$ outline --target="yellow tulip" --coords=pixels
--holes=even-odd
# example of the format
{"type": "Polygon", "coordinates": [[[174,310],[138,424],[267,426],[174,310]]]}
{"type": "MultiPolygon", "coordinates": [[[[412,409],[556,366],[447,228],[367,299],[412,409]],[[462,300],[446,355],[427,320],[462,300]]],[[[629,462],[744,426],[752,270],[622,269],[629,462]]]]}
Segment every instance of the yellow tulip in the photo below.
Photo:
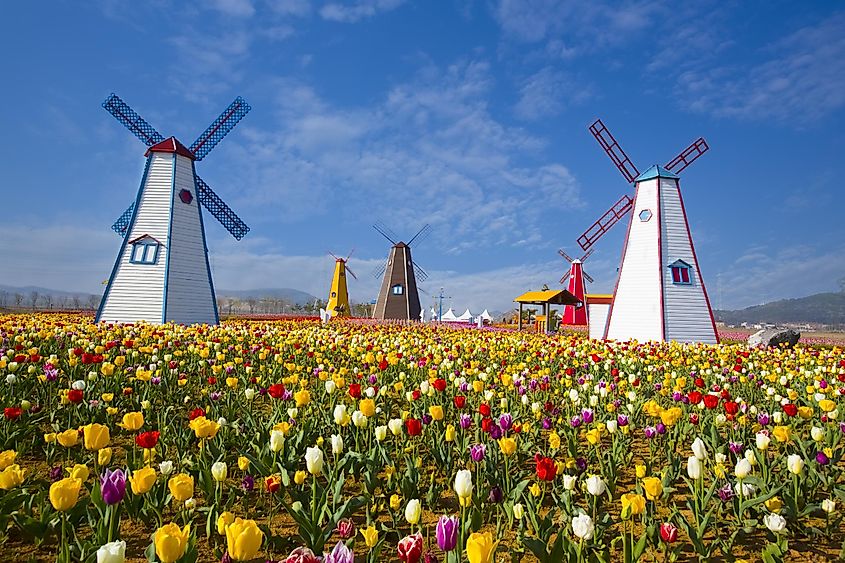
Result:
{"type": "Polygon", "coordinates": [[[0,490],[9,490],[21,484],[25,477],[25,470],[21,469],[18,464],[13,464],[0,471],[0,490]]]}
{"type": "Polygon", "coordinates": [[[453,424],[449,424],[446,428],[444,437],[446,442],[453,442],[456,437],[456,430],[453,424]]]}
{"type": "Polygon", "coordinates": [[[217,527],[217,531],[219,535],[225,535],[225,531],[227,526],[234,522],[235,518],[234,514],[228,511],[224,511],[218,518],[216,523],[217,527]]]}
{"type": "Polygon", "coordinates": [[[255,558],[259,552],[264,535],[253,520],[244,520],[240,518],[236,518],[225,530],[226,534],[228,551],[229,556],[236,561],[248,561],[255,558]]]}
{"type": "Polygon", "coordinates": [[[305,481],[307,477],[307,475],[306,471],[300,470],[299,470],[295,472],[294,477],[294,482],[298,485],[302,485],[305,481]]]}
{"type": "Polygon", "coordinates": [[[798,415],[803,419],[807,420],[813,417],[813,408],[810,406],[802,406],[798,408],[798,415]]]}
{"type": "Polygon", "coordinates": [[[642,479],[646,474],[646,466],[642,464],[636,464],[635,467],[636,478],[642,479]]]}
{"type": "Polygon", "coordinates": [[[498,440],[499,447],[504,455],[509,456],[513,454],[516,450],[516,439],[508,437],[504,437],[498,440]]]}
{"type": "Polygon", "coordinates": [[[836,407],[835,402],[829,399],[824,399],[818,402],[820,408],[825,412],[829,412],[833,411],[836,407]]]}
{"type": "Polygon", "coordinates": [[[586,432],[585,436],[588,442],[592,445],[598,445],[601,441],[601,427],[598,426],[586,432]]]}
{"type": "Polygon", "coordinates": [[[55,510],[62,511],[67,511],[74,507],[77,503],[82,482],[80,480],[68,477],[60,480],[52,484],[49,491],[49,495],[50,501],[55,510]]]}
{"type": "Polygon", "coordinates": [[[401,499],[397,494],[393,494],[390,498],[389,500],[389,504],[392,510],[398,510],[401,504],[401,499]]]}
{"type": "Polygon", "coordinates": [[[97,451],[105,447],[110,442],[110,432],[108,427],[104,425],[96,423],[92,423],[83,427],[84,445],[87,450],[97,451]]]}
{"type": "Polygon", "coordinates": [[[44,436],[44,441],[49,444],[57,441],[57,435],[54,431],[50,433],[45,433],[44,436]]]}
{"type": "Polygon", "coordinates": [[[132,431],[136,431],[141,428],[144,424],[144,417],[142,412],[129,412],[129,413],[124,414],[121,425],[120,426],[127,430],[132,431]]]}
{"type": "Polygon", "coordinates": [[[642,514],[645,508],[645,499],[643,496],[633,493],[628,493],[621,496],[622,510],[621,516],[624,520],[632,516],[642,514]]]}
{"type": "Polygon", "coordinates": [[[369,418],[375,415],[376,409],[375,403],[371,398],[367,398],[360,401],[359,405],[359,409],[365,416],[369,418]]]}
{"type": "Polygon", "coordinates": [[[97,462],[100,466],[104,466],[109,464],[112,458],[112,449],[109,447],[104,447],[97,452],[97,462]]]}
{"type": "Polygon", "coordinates": [[[214,438],[220,427],[216,421],[212,421],[203,416],[199,416],[190,422],[190,428],[194,431],[197,438],[201,439],[214,438]]]}
{"type": "Polygon", "coordinates": [[[541,492],[542,492],[540,486],[535,482],[529,487],[529,491],[532,495],[532,496],[536,498],[540,496],[541,492]]]}
{"type": "Polygon", "coordinates": [[[364,537],[365,543],[368,548],[373,548],[376,544],[378,540],[378,531],[376,527],[372,525],[368,526],[370,527],[360,529],[360,534],[364,537]]]}
{"type": "Polygon", "coordinates": [[[429,413],[433,420],[440,421],[444,419],[444,414],[443,407],[439,405],[433,405],[429,407],[429,413]]]}
{"type": "Polygon", "coordinates": [[[310,403],[311,398],[310,393],[307,389],[302,389],[294,393],[294,399],[297,407],[302,407],[310,403]]]}
{"type": "Polygon", "coordinates": [[[70,478],[77,479],[82,482],[87,480],[90,474],[90,470],[86,465],[80,464],[76,464],[71,468],[67,468],[70,478]]]}
{"type": "Polygon", "coordinates": [[[77,429],[69,429],[57,434],[56,437],[57,441],[63,446],[68,448],[73,447],[77,445],[79,440],[79,435],[77,429]]]}
{"type": "Polygon", "coordinates": [[[194,484],[194,479],[192,476],[182,473],[180,473],[172,477],[168,482],[168,487],[174,499],[180,502],[187,500],[193,496],[194,484]]]}
{"type": "Polygon", "coordinates": [[[642,484],[647,496],[648,500],[655,501],[662,495],[663,489],[661,480],[656,477],[649,477],[642,479],[642,484]]]}
{"type": "Polygon", "coordinates": [[[765,501],[764,503],[766,507],[770,512],[777,513],[783,507],[783,503],[779,497],[775,496],[765,501]]]}
{"type": "Polygon", "coordinates": [[[152,467],[148,466],[134,471],[129,479],[133,494],[138,495],[142,495],[150,491],[157,479],[157,475],[155,471],[152,467]]]}
{"type": "Polygon", "coordinates": [[[776,426],[772,429],[772,433],[778,441],[778,442],[785,443],[790,441],[791,433],[789,426],[784,426],[776,426]]]}
{"type": "Polygon", "coordinates": [[[494,554],[498,543],[493,541],[493,537],[490,532],[480,533],[476,532],[471,534],[467,540],[466,547],[467,556],[470,563],[492,563],[494,554]]]}
{"type": "Polygon", "coordinates": [[[240,456],[238,459],[238,466],[241,471],[245,471],[249,468],[250,462],[249,458],[248,458],[244,456],[240,456]]]}
{"type": "Polygon", "coordinates": [[[4,450],[0,455],[0,470],[4,470],[8,467],[14,464],[17,454],[17,452],[13,450],[4,450]]]}
{"type": "Polygon", "coordinates": [[[561,438],[556,432],[552,432],[548,438],[549,445],[551,449],[559,449],[561,444],[561,438]]]}
{"type": "Polygon", "coordinates": [[[190,523],[181,529],[174,523],[169,523],[156,530],[153,536],[153,542],[155,546],[156,555],[162,563],[174,563],[184,555],[188,546],[190,535],[190,523]]]}
{"type": "Polygon", "coordinates": [[[677,423],[683,413],[680,407],[674,407],[669,409],[663,410],[660,414],[660,418],[664,425],[668,427],[672,426],[677,423]]]}
{"type": "Polygon", "coordinates": [[[233,389],[237,387],[239,379],[234,377],[229,377],[227,378],[226,379],[226,384],[228,387],[233,389]]]}

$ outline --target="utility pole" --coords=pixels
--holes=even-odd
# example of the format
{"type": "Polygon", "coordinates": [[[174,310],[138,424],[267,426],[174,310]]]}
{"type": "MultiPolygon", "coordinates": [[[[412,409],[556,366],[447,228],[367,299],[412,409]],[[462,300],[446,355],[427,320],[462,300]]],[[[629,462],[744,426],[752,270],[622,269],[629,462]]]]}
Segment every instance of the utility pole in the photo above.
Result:
{"type": "Polygon", "coordinates": [[[439,295],[435,297],[439,302],[438,318],[438,322],[442,322],[442,307],[443,299],[451,299],[451,297],[444,295],[444,288],[441,287],[439,295]]]}

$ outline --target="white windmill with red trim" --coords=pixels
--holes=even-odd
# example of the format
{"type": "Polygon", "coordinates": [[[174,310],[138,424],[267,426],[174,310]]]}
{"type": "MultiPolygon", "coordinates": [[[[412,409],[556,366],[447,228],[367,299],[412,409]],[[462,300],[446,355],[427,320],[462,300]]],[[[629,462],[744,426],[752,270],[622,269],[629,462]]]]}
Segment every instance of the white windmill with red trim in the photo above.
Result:
{"type": "Polygon", "coordinates": [[[621,259],[615,290],[604,330],[604,338],[619,340],[697,342],[718,343],[718,336],[712,311],[697,259],[679,186],[679,173],[709,149],[704,139],[700,137],[664,167],[655,164],[641,174],[600,119],[590,126],[590,131],[628,182],[634,184],[634,199],[626,194],[583,234],[577,239],[581,248],[587,252],[613,226],[632,211],[621,259]]]}
{"type": "Polygon", "coordinates": [[[589,315],[585,293],[586,287],[585,280],[593,283],[594,279],[583,270],[583,264],[595,250],[591,248],[579,259],[573,259],[562,249],[557,250],[559,254],[570,263],[570,270],[559,280],[561,285],[567,284],[567,290],[578,299],[581,304],[580,306],[569,305],[565,306],[561,324],[575,326],[587,326],[589,323],[589,315]]]}

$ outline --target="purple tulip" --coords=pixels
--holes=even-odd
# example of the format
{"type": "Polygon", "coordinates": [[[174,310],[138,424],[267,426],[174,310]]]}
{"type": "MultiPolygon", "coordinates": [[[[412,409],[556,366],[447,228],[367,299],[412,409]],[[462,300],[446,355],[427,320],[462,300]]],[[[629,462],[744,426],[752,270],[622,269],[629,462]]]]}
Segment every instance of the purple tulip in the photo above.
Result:
{"type": "Polygon", "coordinates": [[[472,424],[472,418],[467,414],[464,413],[460,415],[460,425],[462,429],[466,429],[470,427],[472,424]]]}
{"type": "Polygon", "coordinates": [[[488,495],[488,502],[495,504],[500,504],[503,500],[503,492],[501,488],[497,486],[493,486],[488,495]]]}
{"type": "Polygon", "coordinates": [[[241,487],[245,492],[249,492],[253,490],[255,483],[254,479],[250,474],[245,474],[242,480],[241,487]]]}
{"type": "Polygon", "coordinates": [[[822,379],[819,383],[819,387],[822,389],[826,389],[828,386],[828,384],[826,380],[822,379]]]}
{"type": "Polygon", "coordinates": [[[570,419],[570,423],[573,428],[575,428],[579,427],[582,423],[582,419],[579,415],[575,415],[570,419]]]}
{"type": "Polygon", "coordinates": [[[758,423],[762,426],[767,426],[770,422],[770,418],[768,414],[766,413],[760,413],[757,418],[758,423]]]}
{"type": "Polygon", "coordinates": [[[326,555],[324,559],[324,563],[354,563],[354,554],[342,541],[337,543],[331,553],[326,555]]]}
{"type": "Polygon", "coordinates": [[[424,556],[423,559],[423,563],[439,563],[439,559],[438,558],[433,552],[429,551],[427,551],[424,556]]]}
{"type": "Polygon", "coordinates": [[[63,473],[63,470],[61,466],[57,466],[50,469],[49,474],[50,481],[53,482],[59,481],[62,477],[63,473]]]}
{"type": "Polygon", "coordinates": [[[502,429],[495,423],[491,425],[489,433],[492,440],[497,440],[501,438],[503,434],[502,429]]]}
{"type": "Polygon", "coordinates": [[[510,413],[505,413],[500,416],[499,421],[499,425],[503,431],[508,431],[512,426],[513,422],[513,418],[510,413]]]}
{"type": "Polygon", "coordinates": [[[542,424],[543,429],[548,430],[552,428],[552,423],[550,419],[546,417],[546,418],[543,419],[542,424]]]}
{"type": "Polygon", "coordinates": [[[575,459],[576,468],[580,474],[587,470],[587,464],[586,460],[582,457],[579,457],[575,459]]]}
{"type": "Polygon", "coordinates": [[[629,423],[629,419],[627,415],[621,414],[617,416],[617,422],[620,427],[623,427],[628,425],[629,423]]]}
{"type": "Polygon", "coordinates": [[[730,441],[729,444],[729,449],[732,453],[736,455],[740,455],[742,452],[744,447],[742,443],[730,441]]]}
{"type": "Polygon", "coordinates": [[[817,463],[821,465],[828,465],[830,461],[827,455],[822,451],[818,451],[815,458],[817,463]]]}
{"type": "Polygon", "coordinates": [[[427,425],[431,423],[433,419],[429,414],[424,414],[422,418],[422,420],[423,424],[427,425]]]}
{"type": "Polygon", "coordinates": [[[126,477],[123,471],[119,469],[112,471],[107,468],[101,478],[101,485],[100,489],[103,500],[107,505],[114,505],[122,501],[125,495],[126,489],[126,477]]]}
{"type": "Polygon", "coordinates": [[[451,551],[456,548],[459,522],[457,517],[451,517],[443,515],[438,521],[436,527],[436,535],[437,543],[440,549],[445,552],[451,551]]]}
{"type": "Polygon", "coordinates": [[[722,502],[727,502],[733,498],[734,494],[729,483],[724,486],[718,489],[717,488],[717,493],[722,502]]]}
{"type": "Polygon", "coordinates": [[[672,395],[673,401],[678,402],[682,401],[683,397],[682,393],[678,391],[674,391],[672,395]]]}
{"type": "Polygon", "coordinates": [[[844,433],[845,433],[845,422],[840,422],[839,427],[841,432],[844,433]]]}
{"type": "Polygon", "coordinates": [[[593,422],[594,418],[594,414],[592,410],[590,409],[583,409],[581,415],[582,419],[585,424],[590,424],[593,422]]]}
{"type": "Polygon", "coordinates": [[[656,436],[657,432],[656,428],[649,426],[644,429],[645,436],[649,439],[653,439],[656,436]]]}
{"type": "Polygon", "coordinates": [[[486,452],[486,446],[483,444],[474,444],[470,449],[470,454],[473,461],[477,463],[484,459],[486,452]]]}
{"type": "Polygon", "coordinates": [[[661,422],[659,422],[656,426],[656,430],[659,435],[663,435],[666,433],[667,429],[665,425],[661,422]]]}

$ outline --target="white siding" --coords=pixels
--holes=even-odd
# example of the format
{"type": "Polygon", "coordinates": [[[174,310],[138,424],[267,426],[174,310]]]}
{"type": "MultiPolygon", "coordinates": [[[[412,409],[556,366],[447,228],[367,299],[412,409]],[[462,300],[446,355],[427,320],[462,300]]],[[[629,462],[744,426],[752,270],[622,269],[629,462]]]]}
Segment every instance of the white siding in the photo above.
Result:
{"type": "Polygon", "coordinates": [[[716,343],[716,338],[710,312],[704,292],[704,285],[696,264],[692,242],[682,208],[681,195],[676,180],[661,179],[661,240],[663,259],[664,310],[666,327],[666,339],[682,342],[695,342],[716,343]],[[669,265],[678,260],[682,260],[691,266],[691,285],[677,285],[673,283],[669,265]]]}
{"type": "Polygon", "coordinates": [[[176,159],[175,187],[172,192],[172,224],[169,246],[170,253],[169,270],[167,277],[167,301],[165,321],[172,321],[185,324],[202,323],[214,324],[216,321],[214,300],[200,215],[200,205],[196,193],[192,163],[189,158],[179,155],[176,159]],[[190,204],[183,203],[179,195],[182,189],[188,190],[193,197],[190,204]]]}
{"type": "Polygon", "coordinates": [[[148,234],[162,243],[156,265],[129,263],[133,245],[126,244],[122,254],[117,257],[118,265],[111,284],[104,299],[100,320],[108,322],[130,322],[145,321],[157,324],[162,321],[164,282],[168,250],[167,245],[173,172],[173,154],[153,153],[145,183],[141,188],[141,196],[127,240],[132,240],[148,234]]]}
{"type": "Polygon", "coordinates": [[[630,227],[616,289],[607,329],[607,338],[625,341],[635,339],[639,341],[662,340],[662,320],[659,248],[658,239],[660,228],[660,220],[657,178],[639,183],[637,187],[630,227]],[[638,214],[645,209],[651,210],[653,216],[647,221],[641,221],[638,214]]]}
{"type": "Polygon", "coordinates": [[[605,331],[610,304],[591,304],[588,306],[589,328],[589,337],[593,339],[602,339],[605,331]]]}

